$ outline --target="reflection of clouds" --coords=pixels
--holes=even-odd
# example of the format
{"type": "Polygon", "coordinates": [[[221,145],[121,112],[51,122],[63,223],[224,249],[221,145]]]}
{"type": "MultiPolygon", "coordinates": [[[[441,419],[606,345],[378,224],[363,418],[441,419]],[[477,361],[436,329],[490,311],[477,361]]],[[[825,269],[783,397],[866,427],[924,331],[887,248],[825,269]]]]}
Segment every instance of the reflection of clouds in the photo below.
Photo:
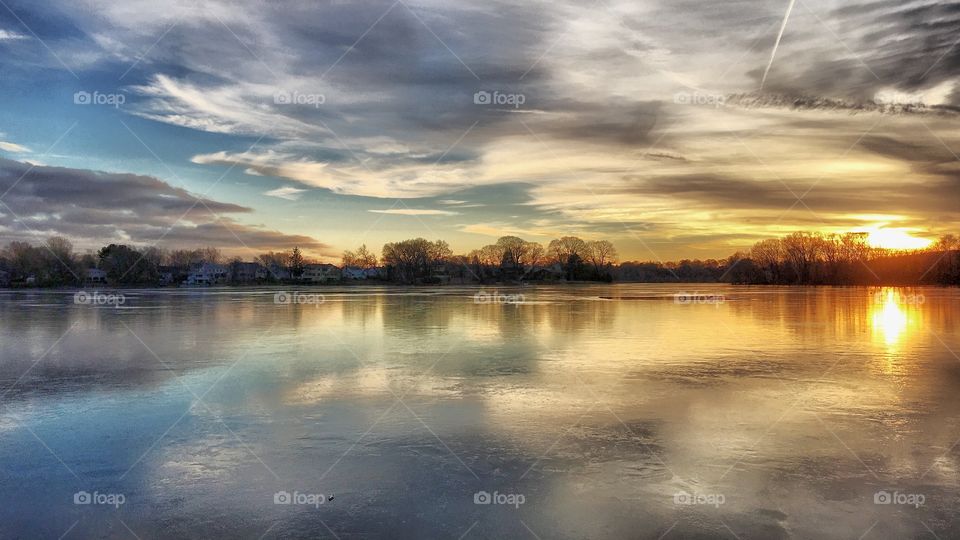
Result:
{"type": "Polygon", "coordinates": [[[238,468],[256,458],[235,439],[230,436],[226,428],[221,428],[224,434],[198,437],[179,443],[168,441],[164,444],[158,445],[158,456],[152,457],[148,462],[155,464],[156,469],[155,474],[162,478],[176,478],[178,482],[188,482],[205,481],[232,478],[238,468]]]}
{"type": "Polygon", "coordinates": [[[282,401],[288,405],[304,405],[315,404],[330,400],[337,401],[376,397],[407,396],[411,399],[422,397],[459,397],[459,392],[454,382],[438,377],[420,376],[404,371],[377,366],[361,367],[356,371],[342,374],[338,373],[322,375],[284,390],[282,401]]]}

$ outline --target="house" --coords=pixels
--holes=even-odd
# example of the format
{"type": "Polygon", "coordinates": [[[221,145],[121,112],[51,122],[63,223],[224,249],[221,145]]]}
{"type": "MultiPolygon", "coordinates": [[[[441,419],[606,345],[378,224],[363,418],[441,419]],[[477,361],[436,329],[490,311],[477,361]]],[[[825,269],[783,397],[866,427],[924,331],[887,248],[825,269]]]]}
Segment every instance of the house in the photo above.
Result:
{"type": "Polygon", "coordinates": [[[269,274],[267,268],[260,264],[255,262],[237,262],[232,267],[232,278],[235,282],[242,283],[248,283],[266,280],[269,274]]]}
{"type": "Polygon", "coordinates": [[[311,283],[325,283],[338,281],[342,278],[342,273],[341,269],[331,264],[311,264],[305,265],[300,280],[311,283]]]}
{"type": "Polygon", "coordinates": [[[202,263],[195,266],[183,284],[190,286],[209,286],[226,282],[229,276],[228,268],[226,266],[212,263],[202,263]]]}
{"type": "Polygon", "coordinates": [[[367,270],[359,267],[348,266],[342,269],[342,275],[343,279],[348,280],[364,280],[368,278],[367,270]]]}
{"type": "Polygon", "coordinates": [[[158,273],[158,281],[159,285],[171,285],[176,282],[176,278],[179,274],[178,268],[174,266],[169,266],[161,265],[157,267],[158,273]]]}
{"type": "Polygon", "coordinates": [[[8,272],[0,270],[0,287],[9,287],[11,282],[10,274],[8,272]]]}
{"type": "Polygon", "coordinates": [[[538,266],[532,271],[528,277],[528,279],[557,280],[563,280],[566,274],[562,265],[558,262],[553,263],[542,267],[538,266]]]}
{"type": "Polygon", "coordinates": [[[291,279],[291,272],[287,269],[279,265],[274,263],[269,266],[266,270],[266,276],[275,280],[287,280],[291,279]]]}
{"type": "Polygon", "coordinates": [[[367,279],[380,279],[385,277],[386,273],[384,269],[376,267],[372,267],[364,270],[365,275],[367,279]]]}
{"type": "Polygon", "coordinates": [[[107,272],[96,268],[89,268],[85,271],[84,282],[90,284],[107,284],[107,272]]]}

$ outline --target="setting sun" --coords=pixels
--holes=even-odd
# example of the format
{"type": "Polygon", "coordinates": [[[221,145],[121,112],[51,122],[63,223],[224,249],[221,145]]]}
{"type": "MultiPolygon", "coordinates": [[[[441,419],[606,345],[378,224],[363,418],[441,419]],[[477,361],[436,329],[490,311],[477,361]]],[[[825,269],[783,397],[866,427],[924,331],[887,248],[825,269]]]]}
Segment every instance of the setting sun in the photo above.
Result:
{"type": "Polygon", "coordinates": [[[885,229],[879,228],[868,231],[867,241],[871,246],[876,248],[906,250],[917,249],[922,249],[928,247],[932,242],[931,240],[913,236],[904,229],[885,229]]]}

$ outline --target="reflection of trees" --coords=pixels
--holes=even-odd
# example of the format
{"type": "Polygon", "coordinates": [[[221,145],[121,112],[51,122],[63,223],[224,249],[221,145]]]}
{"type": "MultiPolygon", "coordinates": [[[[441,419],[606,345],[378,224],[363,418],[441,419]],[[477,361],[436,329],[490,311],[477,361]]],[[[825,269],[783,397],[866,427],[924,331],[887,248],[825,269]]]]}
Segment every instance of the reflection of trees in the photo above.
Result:
{"type": "Polygon", "coordinates": [[[358,291],[358,294],[354,295],[350,293],[345,294],[339,299],[343,317],[344,323],[349,324],[357,325],[365,328],[370,325],[375,324],[380,325],[382,318],[377,317],[382,308],[382,302],[383,296],[379,294],[367,294],[363,291],[358,291]]]}
{"type": "Polygon", "coordinates": [[[441,332],[449,326],[458,301],[455,297],[436,295],[430,291],[418,292],[409,293],[387,294],[381,297],[380,304],[383,314],[383,324],[385,331],[399,335],[434,336],[441,332]]]}
{"type": "Polygon", "coordinates": [[[785,288],[774,291],[764,289],[756,294],[747,294],[743,301],[733,301],[726,304],[737,316],[748,316],[763,324],[776,324],[805,340],[846,339],[854,340],[872,332],[883,332],[877,314],[883,310],[895,309],[908,319],[915,335],[927,330],[939,333],[948,331],[959,323],[955,304],[940,295],[949,294],[949,290],[915,288],[834,288],[785,288]]]}

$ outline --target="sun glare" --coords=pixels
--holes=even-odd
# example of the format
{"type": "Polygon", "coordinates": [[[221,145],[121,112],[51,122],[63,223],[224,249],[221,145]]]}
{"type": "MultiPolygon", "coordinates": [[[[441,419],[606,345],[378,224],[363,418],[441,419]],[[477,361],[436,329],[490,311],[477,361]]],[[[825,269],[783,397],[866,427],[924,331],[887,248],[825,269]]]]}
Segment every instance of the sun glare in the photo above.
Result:
{"type": "Polygon", "coordinates": [[[906,230],[902,229],[885,229],[881,228],[868,231],[867,242],[873,247],[877,248],[903,250],[923,249],[929,246],[932,242],[931,240],[913,236],[906,230]]]}

